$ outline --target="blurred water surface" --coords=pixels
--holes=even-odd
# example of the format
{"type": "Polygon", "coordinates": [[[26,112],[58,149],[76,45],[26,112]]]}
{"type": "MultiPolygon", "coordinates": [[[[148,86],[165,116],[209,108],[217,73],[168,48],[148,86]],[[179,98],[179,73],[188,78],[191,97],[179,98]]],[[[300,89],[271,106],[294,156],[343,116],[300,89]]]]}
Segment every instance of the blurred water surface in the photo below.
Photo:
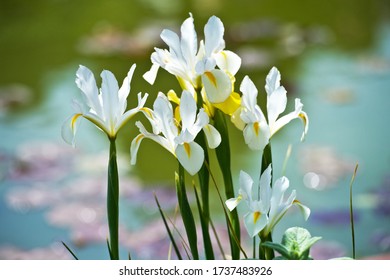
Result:
{"type": "MultiPolygon", "coordinates": [[[[349,182],[356,164],[360,166],[354,186],[354,199],[357,251],[359,257],[390,252],[390,151],[387,144],[390,134],[388,127],[390,96],[390,11],[386,1],[329,1],[312,4],[313,1],[194,1],[165,0],[101,1],[42,0],[31,3],[20,0],[2,0],[0,4],[0,55],[2,67],[0,78],[0,259],[50,259],[69,258],[59,241],[65,241],[78,252],[80,259],[108,259],[105,244],[107,232],[105,222],[105,186],[108,143],[103,135],[87,122],[83,122],[78,133],[76,150],[68,146],[61,140],[60,129],[63,122],[72,112],[71,99],[80,97],[74,79],[79,63],[89,67],[97,77],[103,69],[110,69],[121,82],[133,62],[137,64],[128,101],[130,107],[136,103],[135,95],[140,91],[150,93],[149,106],[158,92],[179,88],[174,78],[161,70],[154,86],[148,85],[141,75],[150,68],[150,55],[155,46],[164,47],[158,35],[165,27],[178,31],[181,24],[192,12],[199,37],[203,37],[203,26],[211,15],[218,15],[224,23],[226,46],[242,56],[243,64],[237,78],[236,88],[248,74],[260,90],[259,102],[263,104],[265,76],[272,66],[278,67],[289,96],[288,110],[292,109],[294,97],[300,97],[310,118],[309,134],[305,142],[300,144],[301,124],[298,120],[272,138],[275,176],[282,176],[284,157],[290,144],[293,149],[284,174],[290,179],[291,187],[297,189],[299,199],[312,209],[312,215],[307,223],[295,212],[289,214],[277,228],[274,239],[278,240],[287,226],[299,225],[307,227],[312,234],[324,237],[313,249],[313,256],[319,259],[351,254],[351,240],[349,222],[349,182]]],[[[172,184],[176,161],[155,143],[145,141],[139,152],[137,166],[129,166],[129,143],[137,133],[132,120],[119,134],[120,152],[119,164],[122,177],[121,227],[122,255],[126,259],[126,250],[132,251],[135,258],[166,258],[169,245],[153,200],[154,190],[168,212],[173,210],[176,202],[172,184]]],[[[242,134],[230,126],[233,157],[233,171],[236,176],[242,168],[257,178],[260,155],[250,151],[244,144],[242,134]]],[[[223,226],[219,224],[221,207],[217,204],[212,209],[222,240],[226,241],[223,226]]]]}

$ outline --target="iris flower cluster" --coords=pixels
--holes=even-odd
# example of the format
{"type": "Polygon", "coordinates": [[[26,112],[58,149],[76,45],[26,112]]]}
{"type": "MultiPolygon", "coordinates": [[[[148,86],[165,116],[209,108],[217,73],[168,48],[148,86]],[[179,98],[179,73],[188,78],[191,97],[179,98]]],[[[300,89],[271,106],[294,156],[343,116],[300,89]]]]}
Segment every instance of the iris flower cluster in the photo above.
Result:
{"type": "MultiPolygon", "coordinates": [[[[110,157],[108,174],[107,207],[110,231],[109,246],[110,255],[114,259],[119,259],[118,240],[118,215],[119,199],[118,195],[119,181],[117,173],[115,140],[120,129],[137,113],[142,113],[148,122],[149,131],[141,120],[134,123],[140,132],[132,141],[130,147],[131,164],[136,164],[137,154],[144,139],[149,139],[159,144],[177,158],[181,172],[177,173],[178,198],[190,245],[194,259],[197,255],[196,239],[190,231],[194,223],[192,215],[188,216],[186,205],[187,201],[185,188],[180,188],[184,183],[184,169],[191,176],[198,174],[200,181],[206,182],[206,187],[202,189],[202,199],[204,234],[207,234],[210,217],[206,210],[208,206],[207,193],[208,181],[211,171],[208,165],[208,149],[215,149],[224,155],[217,158],[222,169],[225,165],[230,172],[230,163],[223,160],[227,155],[230,162],[230,154],[225,121],[231,121],[243,134],[244,141],[249,148],[260,152],[263,156],[261,172],[258,183],[247,173],[241,169],[239,176],[239,189],[228,192],[221,205],[231,211],[235,211],[236,207],[243,202],[246,208],[243,218],[245,227],[250,237],[259,236],[261,241],[269,240],[274,228],[291,206],[296,205],[301,209],[306,220],[311,210],[296,199],[295,189],[286,199],[285,194],[290,185],[287,177],[278,178],[272,184],[272,158],[264,159],[267,154],[264,149],[270,149],[271,138],[282,128],[295,119],[301,119],[304,125],[301,141],[308,132],[309,120],[299,97],[295,99],[295,110],[284,115],[287,104],[287,91],[281,84],[281,75],[276,67],[272,67],[265,80],[266,111],[262,110],[258,104],[258,89],[249,77],[245,76],[239,87],[239,91],[235,91],[236,77],[241,65],[241,58],[233,52],[225,49],[224,26],[221,20],[215,16],[210,17],[204,28],[204,39],[199,41],[194,25],[192,14],[181,24],[180,35],[168,29],[161,31],[161,37],[168,49],[155,48],[151,56],[152,67],[142,76],[148,83],[153,84],[157,78],[160,67],[175,76],[181,88],[181,92],[177,93],[172,90],[166,94],[159,91],[151,109],[145,106],[149,94],[137,93],[138,104],[135,108],[127,109],[127,100],[131,88],[130,85],[136,66],[132,65],[120,88],[112,72],[105,70],[101,73],[102,83],[98,89],[93,73],[86,66],[80,66],[76,74],[76,83],[82,93],[83,101],[74,101],[75,113],[63,124],[62,135],[66,142],[75,145],[75,137],[80,117],[88,120],[107,135],[110,142],[110,157]],[[195,238],[195,244],[190,241],[195,238]]],[[[230,226],[228,230],[232,247],[242,251],[240,244],[239,233],[230,226]]],[[[213,258],[213,252],[209,250],[209,257],[213,258]]],[[[233,223],[232,216],[227,224],[233,223]]]]}

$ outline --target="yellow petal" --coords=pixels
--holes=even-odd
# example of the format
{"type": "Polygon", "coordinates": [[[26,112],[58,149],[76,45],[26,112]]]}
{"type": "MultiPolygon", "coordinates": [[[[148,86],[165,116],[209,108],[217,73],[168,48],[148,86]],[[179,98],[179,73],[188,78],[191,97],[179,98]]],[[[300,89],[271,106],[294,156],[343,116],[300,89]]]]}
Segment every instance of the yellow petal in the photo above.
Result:
{"type": "Polygon", "coordinates": [[[213,105],[217,108],[224,112],[226,114],[230,115],[230,116],[240,107],[241,103],[241,98],[239,94],[235,92],[232,92],[229,96],[224,102],[220,103],[214,103],[213,105]]]}

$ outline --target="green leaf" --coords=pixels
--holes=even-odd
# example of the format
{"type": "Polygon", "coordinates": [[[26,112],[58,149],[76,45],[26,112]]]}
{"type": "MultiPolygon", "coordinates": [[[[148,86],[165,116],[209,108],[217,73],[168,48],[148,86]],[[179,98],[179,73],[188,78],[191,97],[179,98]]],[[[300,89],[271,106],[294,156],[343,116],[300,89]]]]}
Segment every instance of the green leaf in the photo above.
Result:
{"type": "MultiPolygon", "coordinates": [[[[182,260],[182,257],[174,239],[169,227],[165,218],[165,216],[162,210],[156,195],[154,193],[155,200],[158,207],[159,211],[164,223],[166,229],[173,246],[177,256],[179,260],[182,260]]],[[[130,255],[129,253],[129,257],[130,259],[130,255]]]]}
{"type": "Polygon", "coordinates": [[[66,244],[65,242],[61,241],[63,245],[73,257],[75,260],[80,260],[78,258],[73,252],[66,244]]]}
{"type": "Polygon", "coordinates": [[[261,246],[272,249],[276,251],[281,254],[281,255],[287,259],[290,259],[290,253],[288,249],[284,245],[277,243],[267,241],[262,243],[261,242],[261,246]]]}
{"type": "Polygon", "coordinates": [[[196,198],[196,200],[200,218],[204,242],[204,244],[206,259],[210,260],[214,260],[214,255],[213,248],[212,248],[210,236],[208,228],[209,220],[210,222],[209,217],[205,216],[205,213],[203,212],[198,193],[195,187],[194,185],[194,190],[196,198]]]}
{"type": "Polygon", "coordinates": [[[289,251],[289,255],[295,259],[309,259],[309,251],[312,245],[316,242],[322,238],[320,237],[311,237],[309,231],[304,228],[298,227],[294,227],[287,229],[282,238],[282,245],[289,251]]]}
{"type": "Polygon", "coordinates": [[[193,258],[197,260],[199,257],[197,246],[197,236],[195,222],[189,202],[187,197],[185,185],[184,169],[179,162],[179,174],[175,172],[175,181],[178,200],[180,211],[187,236],[193,258]]]}

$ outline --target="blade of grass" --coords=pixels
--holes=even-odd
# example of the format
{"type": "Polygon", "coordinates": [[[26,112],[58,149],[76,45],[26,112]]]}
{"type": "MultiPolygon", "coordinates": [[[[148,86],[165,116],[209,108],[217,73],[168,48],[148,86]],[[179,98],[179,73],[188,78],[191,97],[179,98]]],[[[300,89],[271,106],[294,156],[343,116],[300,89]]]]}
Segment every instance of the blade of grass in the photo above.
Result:
{"type": "Polygon", "coordinates": [[[225,204],[223,200],[219,189],[215,179],[208,165],[207,166],[208,170],[209,168],[210,176],[217,191],[218,197],[222,206],[223,211],[225,216],[226,221],[228,225],[228,230],[230,231],[232,239],[236,244],[239,249],[243,254],[246,259],[248,258],[247,255],[240,244],[240,242],[235,234],[231,223],[229,217],[228,213],[226,209],[225,204]]]}
{"type": "Polygon", "coordinates": [[[75,260],[80,260],[78,258],[73,252],[66,244],[65,242],[61,241],[61,242],[63,245],[73,257],[75,260]]]}
{"type": "Polygon", "coordinates": [[[356,164],[350,183],[349,189],[350,191],[349,195],[350,205],[350,220],[351,226],[352,244],[352,258],[354,259],[356,258],[355,243],[355,235],[354,224],[353,205],[353,201],[352,196],[353,198],[352,189],[353,183],[357,174],[358,164],[356,164]]]}
{"type": "Polygon", "coordinates": [[[157,197],[155,193],[153,194],[157,205],[161,216],[163,220],[164,224],[168,234],[177,256],[179,260],[182,260],[182,258],[179,250],[174,239],[169,227],[165,218],[165,216],[163,212],[157,197]]]}
{"type": "Polygon", "coordinates": [[[222,256],[224,260],[226,260],[226,256],[222,246],[216,230],[214,225],[212,221],[213,220],[210,220],[210,224],[212,229],[217,242],[219,248],[222,256]]]}

